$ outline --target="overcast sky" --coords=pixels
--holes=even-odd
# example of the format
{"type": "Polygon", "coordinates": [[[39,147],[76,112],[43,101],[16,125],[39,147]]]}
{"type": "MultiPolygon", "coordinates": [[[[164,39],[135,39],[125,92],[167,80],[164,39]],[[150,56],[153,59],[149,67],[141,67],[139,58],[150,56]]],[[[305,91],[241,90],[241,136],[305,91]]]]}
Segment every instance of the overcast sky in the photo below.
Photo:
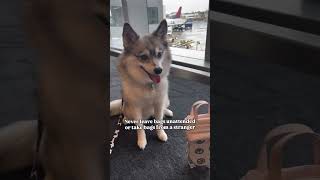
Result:
{"type": "Polygon", "coordinates": [[[181,5],[182,7],[182,13],[190,12],[195,11],[201,11],[208,10],[209,4],[209,0],[163,0],[163,4],[165,5],[166,9],[166,13],[176,12],[181,5]]]}

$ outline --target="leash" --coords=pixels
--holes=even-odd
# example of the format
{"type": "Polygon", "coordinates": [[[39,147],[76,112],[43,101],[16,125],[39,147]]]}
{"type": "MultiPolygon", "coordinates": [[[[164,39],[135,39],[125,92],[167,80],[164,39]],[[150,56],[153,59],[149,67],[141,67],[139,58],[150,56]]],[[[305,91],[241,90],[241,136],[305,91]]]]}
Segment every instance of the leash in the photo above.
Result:
{"type": "Polygon", "coordinates": [[[122,97],[121,102],[120,112],[119,116],[116,129],[115,129],[113,137],[111,141],[110,142],[110,156],[112,153],[113,149],[115,145],[115,140],[118,138],[121,126],[122,126],[122,122],[124,118],[123,111],[123,106],[124,102],[122,97]]]}

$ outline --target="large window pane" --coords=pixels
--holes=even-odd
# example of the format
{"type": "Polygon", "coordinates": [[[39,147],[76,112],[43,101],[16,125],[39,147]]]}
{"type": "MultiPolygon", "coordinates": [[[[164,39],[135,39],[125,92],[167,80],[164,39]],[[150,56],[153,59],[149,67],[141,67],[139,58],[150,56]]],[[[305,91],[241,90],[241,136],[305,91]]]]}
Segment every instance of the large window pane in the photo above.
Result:
{"type": "Polygon", "coordinates": [[[155,30],[162,19],[166,19],[168,23],[168,39],[172,52],[174,60],[183,61],[187,63],[204,64],[206,45],[208,17],[209,0],[197,0],[196,6],[194,0],[182,0],[178,1],[166,0],[136,0],[132,1],[126,0],[111,0],[111,12],[110,10],[111,18],[111,47],[121,49],[122,47],[122,39],[121,35],[122,31],[122,26],[124,22],[129,22],[138,34],[142,36],[146,34],[151,33],[155,30]]]}
{"type": "Polygon", "coordinates": [[[123,47],[122,44],[122,30],[124,22],[124,12],[121,0],[111,0],[110,3],[110,43],[110,47],[118,49],[120,49],[123,47]]]}
{"type": "Polygon", "coordinates": [[[110,25],[113,26],[122,26],[123,24],[123,18],[122,7],[120,6],[111,6],[110,11],[110,25]]]}

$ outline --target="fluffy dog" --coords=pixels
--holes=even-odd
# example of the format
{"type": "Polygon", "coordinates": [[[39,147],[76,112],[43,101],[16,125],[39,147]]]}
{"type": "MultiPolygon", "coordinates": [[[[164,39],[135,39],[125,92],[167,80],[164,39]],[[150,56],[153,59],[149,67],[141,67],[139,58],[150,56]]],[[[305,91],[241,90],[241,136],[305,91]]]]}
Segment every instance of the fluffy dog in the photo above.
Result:
{"type": "MultiPolygon", "coordinates": [[[[168,89],[168,79],[171,63],[171,53],[166,39],[167,31],[167,23],[164,19],[154,32],[140,38],[139,36],[128,23],[124,24],[123,31],[123,40],[124,50],[119,59],[118,69],[120,76],[122,85],[123,113],[126,119],[138,121],[147,119],[153,117],[158,121],[163,119],[164,115],[171,116],[174,114],[167,107],[169,106],[168,89]]],[[[137,129],[137,144],[140,149],[145,149],[147,142],[146,135],[144,129],[137,129]]],[[[110,111],[112,115],[120,114],[121,100],[115,100],[110,103],[110,111]]],[[[158,138],[162,141],[167,141],[168,138],[166,132],[162,129],[157,129],[156,131],[158,138]]],[[[136,125],[141,127],[144,125],[138,122],[136,125]]],[[[161,126],[162,122],[157,125],[161,126]]]]}

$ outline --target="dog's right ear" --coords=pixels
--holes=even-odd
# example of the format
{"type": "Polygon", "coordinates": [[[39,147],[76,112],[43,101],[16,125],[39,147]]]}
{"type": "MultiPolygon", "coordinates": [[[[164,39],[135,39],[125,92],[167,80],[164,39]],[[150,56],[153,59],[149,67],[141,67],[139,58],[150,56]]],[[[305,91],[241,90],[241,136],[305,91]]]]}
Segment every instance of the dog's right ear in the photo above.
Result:
{"type": "Polygon", "coordinates": [[[168,28],[167,22],[165,19],[161,21],[158,27],[153,33],[153,35],[154,35],[163,39],[165,39],[167,34],[168,28]]]}
{"type": "Polygon", "coordinates": [[[128,23],[125,23],[123,27],[123,35],[122,33],[123,39],[123,45],[125,49],[126,49],[134,44],[139,38],[139,36],[128,23]]]}

